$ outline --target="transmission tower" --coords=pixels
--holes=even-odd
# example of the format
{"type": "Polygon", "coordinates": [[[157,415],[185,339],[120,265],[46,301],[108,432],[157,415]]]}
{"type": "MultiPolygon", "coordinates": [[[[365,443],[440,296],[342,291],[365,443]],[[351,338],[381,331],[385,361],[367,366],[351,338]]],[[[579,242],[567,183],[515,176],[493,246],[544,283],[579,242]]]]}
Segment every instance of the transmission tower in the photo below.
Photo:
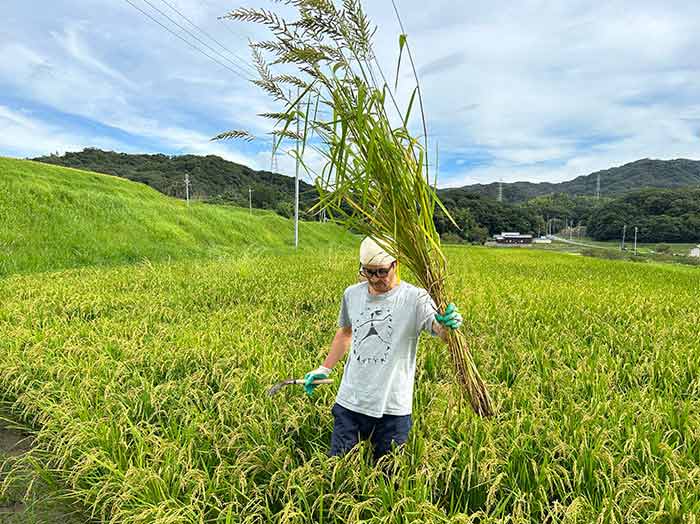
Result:
{"type": "Polygon", "coordinates": [[[596,192],[596,199],[598,200],[600,197],[600,174],[597,175],[596,192]]]}
{"type": "Polygon", "coordinates": [[[500,203],[501,202],[503,201],[503,185],[502,178],[499,182],[498,189],[498,195],[497,199],[500,203]]]}
{"type": "Polygon", "coordinates": [[[277,173],[279,170],[278,163],[277,154],[274,149],[274,144],[271,151],[271,167],[270,169],[272,173],[277,173]]]}

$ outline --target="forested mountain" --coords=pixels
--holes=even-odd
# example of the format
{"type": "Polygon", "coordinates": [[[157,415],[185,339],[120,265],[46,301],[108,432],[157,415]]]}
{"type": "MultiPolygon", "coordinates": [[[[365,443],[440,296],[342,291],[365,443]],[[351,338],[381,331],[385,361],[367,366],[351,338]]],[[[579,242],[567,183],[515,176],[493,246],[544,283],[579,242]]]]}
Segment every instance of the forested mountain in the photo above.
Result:
{"type": "MultiPolygon", "coordinates": [[[[605,197],[617,197],[629,192],[647,188],[676,188],[696,185],[700,187],[700,161],[683,159],[667,160],[642,159],[625,165],[596,172],[561,183],[537,183],[525,182],[503,183],[503,201],[509,203],[521,203],[538,196],[557,193],[563,193],[573,197],[580,196],[595,196],[598,175],[600,175],[601,195],[605,197]]],[[[441,189],[441,195],[448,196],[454,191],[466,191],[497,199],[499,183],[467,185],[457,189],[441,189]]]]}
{"type": "Polygon", "coordinates": [[[700,189],[686,189],[667,190],[651,189],[632,193],[603,205],[592,214],[587,226],[588,234],[598,240],[619,239],[624,225],[631,231],[634,227],[638,227],[638,238],[640,242],[700,242],[700,189]]]}
{"type": "Polygon", "coordinates": [[[700,243],[700,188],[687,187],[679,189],[646,189],[629,193],[619,198],[572,197],[562,193],[537,197],[523,204],[507,204],[463,190],[452,192],[450,197],[443,197],[443,202],[459,227],[455,227],[441,213],[437,216],[436,225],[440,233],[448,233],[469,241],[482,241],[488,236],[503,231],[519,231],[523,233],[544,233],[547,219],[553,219],[552,230],[557,233],[569,225],[586,227],[587,235],[597,240],[619,239],[625,224],[630,232],[637,226],[639,242],[700,243]]]}
{"type": "MultiPolygon", "coordinates": [[[[189,174],[191,196],[212,202],[248,206],[250,188],[253,208],[274,209],[284,216],[291,216],[293,210],[294,178],[266,171],[256,171],[246,166],[225,160],[217,156],[198,156],[194,155],[172,156],[160,154],[127,154],[88,148],[80,152],[68,152],[61,156],[53,155],[36,158],[34,160],[47,163],[117,176],[144,183],[169,196],[185,198],[185,174],[189,174]]],[[[300,180],[300,207],[302,211],[310,208],[316,198],[316,188],[300,180]]]]}

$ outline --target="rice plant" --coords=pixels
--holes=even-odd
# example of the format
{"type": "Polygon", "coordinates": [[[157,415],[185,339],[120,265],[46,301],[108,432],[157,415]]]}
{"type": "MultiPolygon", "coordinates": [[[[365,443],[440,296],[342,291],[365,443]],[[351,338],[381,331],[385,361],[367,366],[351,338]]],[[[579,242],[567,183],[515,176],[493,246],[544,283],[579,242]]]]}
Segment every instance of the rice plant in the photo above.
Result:
{"type": "Polygon", "coordinates": [[[513,523],[696,523],[700,508],[700,346],[698,339],[697,269],[597,260],[552,253],[495,251],[481,248],[448,248],[445,253],[455,274],[454,292],[473,330],[466,333],[494,394],[496,413],[491,419],[476,418],[459,401],[460,387],[443,374],[448,348],[428,338],[418,356],[414,427],[406,447],[374,466],[364,445],[343,458],[327,458],[335,387],[321,386],[312,400],[291,386],[272,398],[265,392],[282,376],[296,377],[323,356],[336,322],[339,292],[355,279],[354,249],[320,250],[292,254],[243,256],[224,260],[85,269],[0,279],[0,393],[11,414],[36,430],[35,446],[26,462],[54,481],[94,519],[113,523],[232,522],[513,523]]]}

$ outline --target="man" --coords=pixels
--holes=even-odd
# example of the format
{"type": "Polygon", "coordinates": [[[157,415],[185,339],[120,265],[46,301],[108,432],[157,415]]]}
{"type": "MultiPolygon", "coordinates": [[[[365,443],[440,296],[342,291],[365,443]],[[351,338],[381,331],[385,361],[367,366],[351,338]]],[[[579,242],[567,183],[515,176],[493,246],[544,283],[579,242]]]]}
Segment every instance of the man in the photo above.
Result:
{"type": "Polygon", "coordinates": [[[327,377],[336,363],[351,349],[333,408],[334,426],[331,441],[330,455],[342,455],[356,445],[360,438],[371,438],[375,460],[389,452],[393,444],[398,445],[405,443],[412,424],[411,415],[417,344],[421,331],[428,331],[446,341],[448,329],[458,329],[462,322],[462,318],[453,303],[449,305],[444,315],[438,315],[435,304],[426,291],[401,281],[398,276],[398,261],[368,236],[362,242],[360,248],[360,273],[366,280],[345,289],[339,315],[338,327],[329,353],[321,366],[305,375],[307,393],[311,395],[315,387],[313,380],[327,377]]]}

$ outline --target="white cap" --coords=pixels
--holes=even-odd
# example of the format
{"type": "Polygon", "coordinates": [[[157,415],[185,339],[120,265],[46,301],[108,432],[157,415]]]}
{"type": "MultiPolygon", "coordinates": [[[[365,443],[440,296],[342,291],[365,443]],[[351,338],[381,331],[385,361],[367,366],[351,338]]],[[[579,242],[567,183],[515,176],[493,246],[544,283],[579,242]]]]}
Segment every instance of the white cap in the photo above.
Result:
{"type": "Polygon", "coordinates": [[[360,246],[360,263],[364,266],[381,266],[388,265],[397,260],[388,253],[373,239],[369,237],[365,237],[360,246]]]}

